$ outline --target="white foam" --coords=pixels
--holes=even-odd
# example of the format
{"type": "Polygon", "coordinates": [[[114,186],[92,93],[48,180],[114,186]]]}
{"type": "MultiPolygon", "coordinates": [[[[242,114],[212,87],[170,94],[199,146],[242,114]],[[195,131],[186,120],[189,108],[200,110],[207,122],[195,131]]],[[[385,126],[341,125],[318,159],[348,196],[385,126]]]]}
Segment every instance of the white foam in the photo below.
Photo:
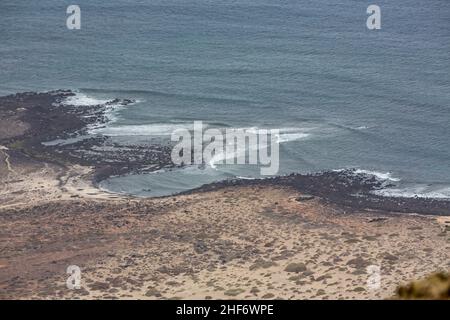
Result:
{"type": "MultiPolygon", "coordinates": [[[[191,123],[170,124],[164,123],[156,123],[154,124],[128,125],[114,126],[108,126],[100,128],[95,128],[89,132],[95,134],[101,134],[109,136],[170,136],[176,130],[184,129],[189,130],[193,130],[193,124],[191,123]]],[[[311,134],[303,132],[300,128],[282,128],[278,129],[265,129],[268,130],[278,130],[277,141],[279,143],[283,143],[303,139],[309,137],[311,134]]],[[[244,130],[249,133],[257,134],[260,129],[257,127],[249,127],[245,128],[222,128],[223,133],[225,136],[226,130],[244,130]]],[[[114,113],[112,112],[107,114],[109,119],[114,119],[114,113]]],[[[208,125],[203,123],[205,129],[208,125]]],[[[113,110],[118,111],[115,107],[113,110]]]]}
{"type": "Polygon", "coordinates": [[[90,131],[90,133],[95,134],[101,134],[109,136],[170,136],[175,130],[184,129],[192,130],[192,124],[164,124],[158,123],[156,124],[128,125],[116,126],[109,126],[100,128],[96,128],[90,131]]]}
{"type": "Polygon", "coordinates": [[[276,137],[278,138],[277,141],[278,143],[282,143],[294,141],[304,139],[310,136],[311,135],[307,133],[303,133],[297,132],[299,133],[288,133],[280,134],[276,137]]]}
{"type": "MultiPolygon", "coordinates": [[[[226,160],[232,159],[236,158],[235,157],[234,153],[229,153],[227,157],[227,154],[223,152],[221,152],[214,155],[209,162],[209,166],[213,169],[216,169],[217,171],[217,164],[222,165],[226,162],[226,160]]],[[[243,156],[238,153],[237,152],[237,157],[243,156]]]]}
{"type": "Polygon", "coordinates": [[[290,127],[286,127],[284,128],[279,128],[279,134],[277,137],[277,142],[280,143],[285,143],[293,141],[305,139],[311,136],[311,135],[312,134],[307,132],[316,128],[300,128],[290,127]]]}
{"type": "Polygon", "coordinates": [[[256,178],[252,177],[240,176],[235,177],[238,179],[245,180],[256,180],[256,178]]]}
{"type": "Polygon", "coordinates": [[[98,99],[80,92],[75,92],[75,95],[73,96],[68,97],[63,101],[63,105],[84,106],[91,106],[103,104],[107,103],[112,100],[108,100],[98,99]]]}
{"type": "MultiPolygon", "coordinates": [[[[75,92],[73,96],[70,96],[64,99],[61,104],[68,106],[85,106],[83,107],[90,106],[105,105],[104,115],[107,120],[108,124],[115,123],[118,119],[117,112],[121,110],[124,106],[120,102],[116,103],[112,103],[113,99],[101,99],[93,97],[81,92],[75,92]]],[[[92,132],[97,129],[106,126],[102,123],[94,123],[88,125],[88,132],[92,132]]],[[[136,101],[132,103],[136,103],[140,101],[136,101]]]]}
{"type": "Polygon", "coordinates": [[[398,178],[392,177],[392,173],[388,172],[383,172],[373,171],[361,169],[354,170],[356,174],[364,174],[374,176],[380,179],[381,180],[387,180],[391,181],[396,182],[400,181],[402,179],[398,178]]]}
{"type": "Polygon", "coordinates": [[[277,128],[270,128],[248,127],[243,127],[239,128],[230,128],[233,130],[244,130],[248,133],[258,134],[260,130],[267,130],[269,134],[271,130],[277,130],[278,134],[276,135],[277,143],[284,143],[302,139],[308,138],[311,134],[304,132],[314,129],[312,128],[297,128],[293,127],[277,128]]]}
{"type": "Polygon", "coordinates": [[[399,197],[414,198],[416,197],[423,198],[450,199],[450,187],[445,187],[436,189],[431,186],[423,185],[419,185],[415,186],[402,188],[388,188],[374,191],[373,193],[378,195],[392,197],[399,197]]]}

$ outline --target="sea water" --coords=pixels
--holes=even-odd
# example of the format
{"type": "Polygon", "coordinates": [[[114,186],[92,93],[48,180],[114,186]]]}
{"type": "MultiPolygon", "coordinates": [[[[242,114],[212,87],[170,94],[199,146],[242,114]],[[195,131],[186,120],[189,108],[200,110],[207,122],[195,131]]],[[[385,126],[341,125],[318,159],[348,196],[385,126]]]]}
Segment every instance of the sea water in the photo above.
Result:
{"type": "MultiPolygon", "coordinates": [[[[73,2],[44,0],[37,1],[1,0],[0,5],[0,94],[70,88],[79,92],[71,103],[85,105],[120,98],[136,99],[136,104],[113,111],[107,127],[92,129],[92,135],[107,135],[122,142],[139,143],[154,139],[169,140],[173,130],[202,121],[210,127],[280,129],[280,174],[313,172],[354,168],[383,179],[394,179],[397,186],[381,191],[388,195],[424,196],[450,198],[450,2],[446,0],[410,0],[396,1],[376,0],[381,10],[381,30],[368,30],[366,25],[368,1],[344,0],[279,1],[267,0],[216,1],[210,0],[77,0],[73,2]],[[81,7],[81,30],[68,30],[66,26],[66,8],[71,3],[81,7]]],[[[111,178],[102,182],[102,187],[112,191],[147,196],[158,196],[186,190],[211,182],[236,177],[257,178],[259,170],[253,166],[222,166],[213,164],[200,168],[196,167],[111,178]]]]}

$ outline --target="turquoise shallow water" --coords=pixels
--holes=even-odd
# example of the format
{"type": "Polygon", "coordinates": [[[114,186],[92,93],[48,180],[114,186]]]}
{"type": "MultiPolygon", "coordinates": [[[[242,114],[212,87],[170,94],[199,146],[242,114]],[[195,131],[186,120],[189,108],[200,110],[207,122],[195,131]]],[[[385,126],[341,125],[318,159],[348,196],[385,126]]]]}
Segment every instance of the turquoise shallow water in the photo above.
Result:
{"type": "MultiPolygon", "coordinates": [[[[370,31],[365,27],[367,1],[284,1],[252,0],[242,1],[172,0],[160,1],[78,0],[82,13],[82,29],[77,31],[67,31],[65,24],[67,1],[39,1],[1,0],[0,7],[0,94],[68,88],[79,91],[79,103],[119,97],[139,100],[134,106],[116,111],[112,123],[98,134],[110,135],[119,140],[134,143],[157,137],[164,140],[174,126],[200,120],[213,126],[234,127],[279,128],[292,135],[281,145],[280,174],[295,172],[314,172],[352,167],[372,172],[395,181],[399,186],[385,191],[387,195],[450,197],[450,2],[443,0],[376,1],[382,11],[382,30],[370,31]]],[[[145,195],[162,195],[191,188],[209,182],[237,176],[256,177],[258,170],[249,166],[184,170],[115,178],[103,182],[102,186],[114,191],[145,195]]]]}

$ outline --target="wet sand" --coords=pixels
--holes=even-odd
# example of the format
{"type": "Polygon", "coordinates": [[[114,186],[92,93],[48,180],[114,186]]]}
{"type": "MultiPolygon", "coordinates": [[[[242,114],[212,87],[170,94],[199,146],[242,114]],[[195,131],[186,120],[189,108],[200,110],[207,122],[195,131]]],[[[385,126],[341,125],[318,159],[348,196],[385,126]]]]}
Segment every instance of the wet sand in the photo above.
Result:
{"type": "MultiPolygon", "coordinates": [[[[377,299],[392,297],[398,285],[436,271],[450,269],[450,221],[448,202],[368,197],[368,192],[377,186],[377,182],[353,177],[349,185],[348,174],[329,173],[313,176],[295,176],[259,181],[232,181],[214,184],[181,195],[152,199],[144,199],[108,193],[97,188],[96,181],[112,173],[140,170],[140,160],[122,171],[123,166],[102,163],[100,159],[78,157],[69,150],[42,147],[40,141],[70,135],[86,126],[80,115],[50,109],[56,95],[31,95],[0,98],[0,121],[5,125],[0,133],[0,299],[187,299],[233,298],[256,299],[377,299]],[[66,287],[68,265],[78,265],[82,272],[81,290],[71,290],[66,287]],[[379,266],[381,271],[380,287],[374,289],[366,284],[371,275],[366,271],[369,265],[379,266]],[[360,200],[354,200],[355,191],[367,195],[360,200]]],[[[163,158],[154,159],[155,167],[171,165],[163,158]]],[[[89,149],[90,143],[79,147],[89,149]]]]}

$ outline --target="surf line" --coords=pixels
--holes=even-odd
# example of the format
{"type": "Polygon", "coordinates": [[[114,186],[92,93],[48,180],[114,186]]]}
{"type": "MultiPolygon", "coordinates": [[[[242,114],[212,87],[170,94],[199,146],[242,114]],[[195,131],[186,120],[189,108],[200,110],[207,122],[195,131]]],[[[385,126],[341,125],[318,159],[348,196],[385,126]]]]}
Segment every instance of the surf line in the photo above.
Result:
{"type": "Polygon", "coordinates": [[[221,130],[212,128],[204,131],[202,121],[194,121],[193,130],[193,137],[188,127],[175,130],[171,136],[171,142],[178,142],[173,148],[171,153],[172,163],[179,165],[200,165],[207,163],[214,165],[218,164],[235,165],[260,165],[261,175],[273,175],[277,174],[279,167],[279,129],[225,129],[225,135],[221,130]]]}

